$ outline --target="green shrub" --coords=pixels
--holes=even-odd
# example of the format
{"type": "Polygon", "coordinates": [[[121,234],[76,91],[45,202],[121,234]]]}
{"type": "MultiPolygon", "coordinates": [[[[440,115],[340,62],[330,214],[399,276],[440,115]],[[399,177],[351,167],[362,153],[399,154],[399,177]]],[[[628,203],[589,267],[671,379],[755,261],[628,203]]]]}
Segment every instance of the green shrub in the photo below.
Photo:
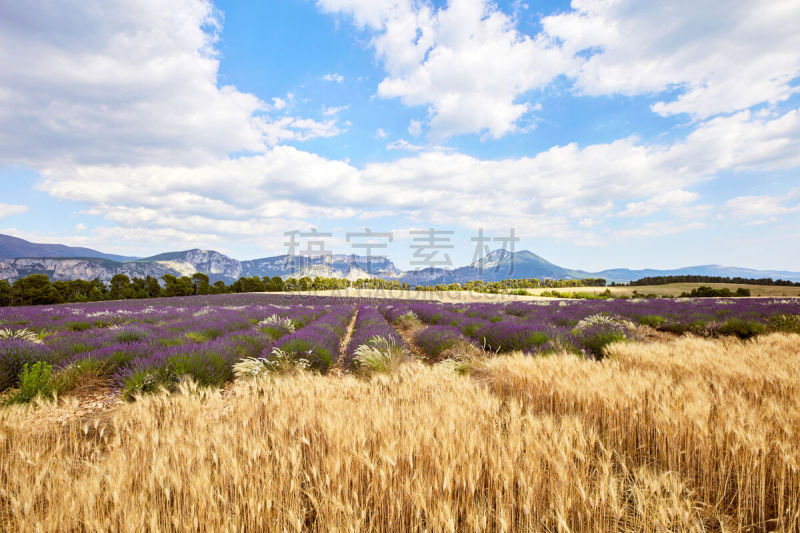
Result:
{"type": "Polygon", "coordinates": [[[26,403],[37,397],[48,398],[52,398],[54,390],[51,381],[53,370],[53,366],[43,361],[38,361],[31,365],[25,364],[19,378],[19,390],[7,400],[7,403],[26,403]]]}
{"type": "Polygon", "coordinates": [[[68,322],[64,325],[68,330],[75,331],[84,331],[92,328],[94,326],[88,322],[76,321],[68,322]]]}
{"type": "Polygon", "coordinates": [[[301,339],[295,338],[281,345],[280,348],[292,357],[305,359],[309,364],[309,368],[326,373],[332,363],[332,355],[329,349],[318,344],[301,339]]]}
{"type": "Polygon", "coordinates": [[[770,330],[791,333],[800,333],[800,315],[780,314],[782,315],[774,315],[769,317],[768,322],[768,326],[770,330]]]}
{"type": "Polygon", "coordinates": [[[461,332],[467,337],[471,337],[484,325],[481,323],[473,323],[465,326],[461,328],[461,332]]]}
{"type": "Polygon", "coordinates": [[[664,325],[668,320],[664,317],[659,315],[645,315],[639,317],[638,320],[640,324],[651,327],[657,329],[664,325]]]}
{"type": "Polygon", "coordinates": [[[59,394],[63,394],[74,390],[89,382],[96,382],[99,380],[106,380],[111,372],[116,369],[116,365],[113,366],[108,360],[100,360],[89,357],[78,360],[54,374],[51,381],[54,391],[59,394]]]}
{"type": "Polygon", "coordinates": [[[725,335],[735,335],[742,339],[750,338],[759,334],[764,333],[767,329],[765,325],[757,321],[738,318],[731,318],[724,322],[718,329],[719,333],[725,335]]]}
{"type": "Polygon", "coordinates": [[[629,339],[624,333],[617,331],[603,331],[601,332],[593,332],[590,334],[581,335],[579,339],[580,344],[596,357],[602,357],[604,348],[611,343],[625,341],[629,339]]]}
{"type": "Polygon", "coordinates": [[[376,335],[372,337],[364,344],[357,347],[354,353],[354,362],[357,372],[363,375],[369,375],[375,373],[388,373],[394,371],[411,358],[409,352],[392,337],[384,337],[376,335]]]}
{"type": "Polygon", "coordinates": [[[127,376],[122,384],[121,393],[123,399],[127,401],[133,400],[136,395],[152,393],[156,392],[163,387],[168,388],[170,383],[165,369],[159,368],[149,368],[132,372],[129,376],[127,376]]]}
{"type": "Polygon", "coordinates": [[[170,358],[167,368],[172,381],[177,381],[189,375],[199,386],[220,386],[233,377],[232,371],[224,358],[210,351],[191,354],[181,354],[170,358]]]}
{"type": "Polygon", "coordinates": [[[159,338],[157,341],[159,344],[165,347],[169,347],[181,345],[185,343],[184,338],[159,338]]]}
{"type": "Polygon", "coordinates": [[[743,288],[739,288],[734,292],[727,288],[716,289],[708,286],[701,286],[691,290],[689,293],[681,293],[680,297],[683,298],[687,297],[696,298],[715,297],[719,298],[740,297],[749,297],[751,294],[750,289],[743,288]]]}
{"type": "Polygon", "coordinates": [[[135,329],[124,329],[120,330],[115,336],[115,340],[120,343],[130,343],[137,342],[143,340],[146,336],[146,332],[143,330],[133,328],[135,329]]]}

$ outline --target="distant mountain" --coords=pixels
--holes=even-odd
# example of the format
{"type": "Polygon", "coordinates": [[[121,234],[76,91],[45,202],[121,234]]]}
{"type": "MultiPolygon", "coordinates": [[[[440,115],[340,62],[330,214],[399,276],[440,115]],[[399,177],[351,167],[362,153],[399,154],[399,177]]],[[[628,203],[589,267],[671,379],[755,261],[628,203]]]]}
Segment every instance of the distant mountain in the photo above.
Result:
{"type": "Polygon", "coordinates": [[[123,261],[133,259],[132,257],[103,253],[92,249],[79,247],[73,247],[56,244],[51,244],[33,243],[20,238],[0,234],[0,259],[33,258],[100,258],[115,261],[123,261]]]}
{"type": "Polygon", "coordinates": [[[159,278],[165,274],[181,275],[181,273],[163,266],[157,263],[137,262],[122,262],[99,258],[20,258],[16,259],[0,260],[0,279],[14,280],[34,274],[46,274],[52,281],[77,279],[90,280],[97,278],[107,283],[115,274],[124,274],[130,277],[142,277],[151,276],[159,278]]]}
{"type": "Polygon", "coordinates": [[[345,278],[354,279],[376,277],[390,279],[398,276],[402,273],[389,258],[377,256],[369,258],[352,254],[334,254],[326,258],[283,255],[241,262],[244,276],[290,277],[315,276],[337,278],[345,278]]]}
{"type": "Polygon", "coordinates": [[[788,271],[768,270],[758,270],[731,266],[713,265],[701,265],[668,270],[648,269],[637,270],[621,269],[610,269],[595,273],[596,277],[602,277],[610,281],[628,281],[640,279],[646,277],[667,276],[694,275],[728,277],[737,277],[755,279],[768,278],[795,281],[800,281],[800,273],[788,271]]]}
{"type": "Polygon", "coordinates": [[[502,249],[498,249],[489,253],[482,259],[474,262],[468,266],[460,267],[450,270],[438,268],[429,268],[405,272],[398,278],[411,284],[427,285],[470,281],[481,279],[485,281],[497,281],[510,278],[569,279],[574,279],[582,277],[592,277],[587,273],[583,273],[558,266],[529,251],[522,251],[513,253],[502,249]]]}
{"type": "Polygon", "coordinates": [[[213,281],[222,280],[229,283],[241,277],[317,277],[346,278],[352,280],[374,277],[401,281],[412,285],[430,285],[477,280],[494,281],[511,278],[574,279],[601,277],[610,282],[625,282],[651,276],[688,275],[782,279],[800,282],[800,272],[766,271],[716,265],[703,265],[667,270],[649,270],[611,269],[595,273],[558,266],[527,250],[512,253],[504,250],[496,250],[469,265],[452,269],[428,268],[401,272],[387,257],[366,257],[353,254],[337,254],[324,258],[281,255],[245,261],[239,261],[216,251],[196,249],[165,253],[145,258],[135,259],[101,253],[94,250],[57,245],[37,244],[0,234],[0,279],[14,280],[32,274],[47,274],[52,280],[85,279],[98,279],[108,282],[116,274],[140,277],[151,276],[159,278],[165,274],[180,276],[203,272],[213,281]]]}
{"type": "Polygon", "coordinates": [[[277,276],[285,278],[309,276],[355,279],[376,277],[393,278],[402,274],[389,259],[382,257],[366,257],[355,255],[336,254],[325,259],[283,255],[240,262],[217,251],[194,249],[177,252],[170,252],[133,260],[117,261],[100,258],[30,258],[26,257],[0,260],[0,279],[13,280],[33,274],[45,274],[54,280],[83,279],[98,279],[107,282],[116,274],[140,277],[151,276],[159,278],[165,274],[180,276],[190,276],[197,272],[206,273],[212,281],[222,280],[229,283],[243,276],[273,277],[277,276]]]}
{"type": "Polygon", "coordinates": [[[622,283],[653,276],[686,275],[704,275],[708,276],[781,279],[800,282],[800,272],[780,271],[766,271],[737,267],[714,265],[703,265],[664,270],[648,269],[639,270],[623,269],[611,269],[595,272],[565,268],[554,264],[527,250],[512,253],[504,250],[495,250],[486,255],[482,260],[475,261],[471,265],[450,270],[430,268],[405,272],[398,278],[411,284],[430,285],[463,282],[480,279],[487,281],[498,281],[504,279],[535,278],[540,279],[566,279],[603,278],[610,282],[622,283]]]}

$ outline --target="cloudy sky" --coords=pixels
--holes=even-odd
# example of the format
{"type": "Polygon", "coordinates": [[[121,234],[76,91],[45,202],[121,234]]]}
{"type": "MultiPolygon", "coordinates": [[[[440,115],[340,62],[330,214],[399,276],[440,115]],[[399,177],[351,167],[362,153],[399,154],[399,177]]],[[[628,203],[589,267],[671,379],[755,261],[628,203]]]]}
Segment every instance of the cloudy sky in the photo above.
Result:
{"type": "Polygon", "coordinates": [[[369,230],[394,233],[389,255],[408,268],[412,229],[453,230],[451,260],[456,266],[471,261],[479,228],[489,237],[505,237],[513,227],[522,240],[516,244],[563,266],[593,270],[614,267],[671,267],[710,263],[800,271],[800,3],[795,0],[648,1],[644,0],[505,1],[471,0],[273,0],[266,2],[183,0],[0,0],[0,232],[40,242],[56,242],[139,256],[196,247],[215,249],[243,260],[286,252],[284,232],[313,228],[332,234],[327,246],[338,252],[355,252],[345,233],[369,230]]]}

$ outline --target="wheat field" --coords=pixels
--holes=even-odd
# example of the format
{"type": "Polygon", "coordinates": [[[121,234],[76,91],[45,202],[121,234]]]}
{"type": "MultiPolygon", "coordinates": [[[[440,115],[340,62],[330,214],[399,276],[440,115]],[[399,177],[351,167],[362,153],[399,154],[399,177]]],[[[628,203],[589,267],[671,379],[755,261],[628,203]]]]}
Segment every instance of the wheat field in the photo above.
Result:
{"type": "Polygon", "coordinates": [[[99,418],[58,423],[37,421],[47,406],[23,406],[0,410],[0,531],[800,531],[800,336],[773,334],[748,341],[690,338],[647,344],[614,344],[602,363],[565,355],[536,358],[518,355],[470,360],[463,375],[449,362],[431,366],[413,362],[394,374],[362,378],[301,373],[236,382],[224,390],[198,390],[187,383],[179,393],[154,395],[120,407],[99,418]]]}

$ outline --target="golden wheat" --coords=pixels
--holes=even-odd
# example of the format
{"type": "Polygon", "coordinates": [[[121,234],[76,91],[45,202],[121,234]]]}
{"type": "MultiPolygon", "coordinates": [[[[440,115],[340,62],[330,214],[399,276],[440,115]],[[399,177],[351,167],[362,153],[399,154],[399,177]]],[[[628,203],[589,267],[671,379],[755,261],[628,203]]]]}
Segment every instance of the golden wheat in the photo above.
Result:
{"type": "Polygon", "coordinates": [[[0,530],[40,531],[796,531],[800,526],[800,402],[799,385],[800,336],[773,335],[750,342],[686,339],[663,343],[613,345],[608,359],[599,363],[564,355],[542,358],[520,356],[500,357],[476,364],[471,376],[456,375],[445,365],[409,364],[396,373],[365,379],[298,374],[238,382],[224,391],[198,391],[187,384],[179,394],[150,396],[119,408],[100,420],[31,424],[40,407],[16,407],[0,411],[0,530]]]}

